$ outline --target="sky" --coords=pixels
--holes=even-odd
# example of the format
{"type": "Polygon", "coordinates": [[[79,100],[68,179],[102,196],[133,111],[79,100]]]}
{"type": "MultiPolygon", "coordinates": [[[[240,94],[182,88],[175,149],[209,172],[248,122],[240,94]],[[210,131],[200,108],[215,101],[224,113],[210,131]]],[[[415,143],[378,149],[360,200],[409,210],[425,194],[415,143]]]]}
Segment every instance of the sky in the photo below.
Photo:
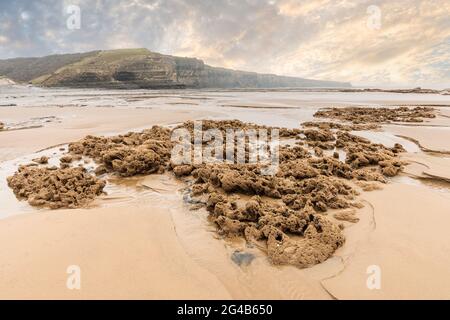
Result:
{"type": "Polygon", "coordinates": [[[367,1],[333,0],[130,0],[0,0],[0,59],[16,57],[41,56],[48,54],[82,52],[103,49],[134,48],[144,47],[160,53],[199,58],[211,65],[242,70],[327,80],[348,81],[357,86],[401,87],[414,86],[450,88],[450,0],[417,1],[413,0],[371,0],[367,1]]]}

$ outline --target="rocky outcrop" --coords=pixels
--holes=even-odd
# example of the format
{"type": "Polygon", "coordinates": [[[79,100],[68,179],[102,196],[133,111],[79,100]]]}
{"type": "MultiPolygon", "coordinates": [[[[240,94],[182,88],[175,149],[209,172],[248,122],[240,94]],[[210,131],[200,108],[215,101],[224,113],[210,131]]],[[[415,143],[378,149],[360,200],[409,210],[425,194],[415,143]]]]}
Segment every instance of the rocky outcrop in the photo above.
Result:
{"type": "MultiPolygon", "coordinates": [[[[314,117],[333,119],[352,122],[354,124],[363,124],[362,130],[368,129],[367,124],[379,123],[402,122],[414,122],[412,123],[422,122],[426,119],[431,119],[436,117],[434,108],[428,107],[421,107],[421,106],[410,108],[403,106],[402,107],[390,108],[382,107],[384,108],[355,107],[329,108],[321,109],[314,114],[314,117]]],[[[314,122],[310,122],[306,125],[311,126],[314,122]]],[[[358,128],[350,127],[353,130],[358,130],[358,128]]]]}
{"type": "MultiPolygon", "coordinates": [[[[68,153],[60,158],[60,167],[47,167],[47,157],[35,159],[33,163],[21,167],[8,180],[8,185],[19,199],[26,199],[31,205],[53,208],[75,208],[89,204],[102,193],[106,183],[101,177],[96,177],[82,167],[72,167],[78,161],[91,159],[96,163],[95,174],[101,176],[106,174],[124,177],[130,177],[171,171],[187,184],[183,192],[183,199],[194,211],[204,206],[208,212],[208,220],[215,226],[218,236],[243,239],[251,246],[257,246],[266,252],[271,262],[275,264],[290,264],[303,268],[312,266],[328,259],[346,241],[342,230],[347,224],[359,222],[355,209],[364,206],[359,200],[359,188],[365,191],[376,190],[391,177],[399,174],[405,165],[398,155],[406,150],[399,144],[388,147],[350,133],[347,128],[322,122],[315,127],[289,129],[264,126],[235,120],[205,120],[202,124],[203,130],[214,129],[224,132],[232,128],[248,132],[257,129],[280,130],[280,137],[296,140],[293,144],[283,144],[279,146],[279,167],[273,175],[264,175],[265,163],[250,163],[250,141],[243,147],[246,163],[217,161],[197,163],[188,161],[179,163],[172,158],[174,143],[172,136],[174,130],[182,128],[193,134],[194,121],[188,121],[171,129],[155,125],[150,129],[113,136],[89,136],[69,144],[68,153]],[[345,157],[339,161],[341,152],[345,157]]],[[[418,113],[417,109],[394,109],[394,118],[418,113]]],[[[225,147],[214,154],[219,161],[227,151],[225,147]]],[[[204,157],[209,146],[205,142],[200,148],[204,157]]],[[[187,141],[189,150],[194,150],[192,135],[187,141]]],[[[376,117],[376,112],[370,109],[369,113],[376,117]]]]}
{"type": "Polygon", "coordinates": [[[105,181],[98,179],[87,172],[86,169],[80,167],[74,168],[55,168],[28,166],[21,166],[14,175],[7,178],[8,185],[13,191],[17,198],[21,199],[25,199],[33,206],[47,207],[52,209],[65,208],[74,208],[86,205],[94,200],[95,196],[101,195],[106,184],[105,181]]]}

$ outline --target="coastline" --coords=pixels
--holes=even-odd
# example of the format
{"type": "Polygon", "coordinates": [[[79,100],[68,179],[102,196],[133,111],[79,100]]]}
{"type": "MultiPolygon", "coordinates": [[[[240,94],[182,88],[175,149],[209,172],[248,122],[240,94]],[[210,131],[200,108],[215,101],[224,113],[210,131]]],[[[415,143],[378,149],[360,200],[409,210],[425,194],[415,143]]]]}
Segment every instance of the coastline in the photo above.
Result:
{"type": "MultiPolygon", "coordinates": [[[[449,279],[447,272],[450,262],[445,256],[445,243],[450,243],[445,231],[436,232],[436,227],[444,228],[448,221],[444,211],[450,204],[450,198],[446,192],[440,194],[418,181],[418,186],[393,180],[381,190],[365,193],[362,198],[369,203],[361,212],[362,221],[345,230],[348,241],[332,258],[317,266],[303,270],[288,266],[278,267],[270,265],[264,256],[260,256],[249,266],[243,268],[232,263],[229,256],[236,250],[236,245],[215,239],[204,227],[206,222],[182,206],[170,209],[174,199],[156,198],[145,201],[138,196],[125,204],[119,202],[103,207],[56,211],[40,210],[0,220],[1,255],[0,291],[5,299],[19,298],[96,299],[136,298],[141,299],[215,298],[318,299],[367,297],[376,298],[449,298],[444,290],[449,284],[441,279],[449,279]],[[371,291],[364,287],[367,267],[373,261],[386,266],[387,283],[402,283],[402,287],[385,287],[380,291],[371,291]],[[82,291],[66,290],[67,266],[79,263],[83,271],[82,291]],[[403,286],[416,276],[421,281],[433,282],[434,292],[424,291],[424,286],[403,286]],[[433,219],[424,218],[424,211],[433,215],[433,219]],[[371,213],[377,223],[374,229],[371,213]],[[166,209],[160,205],[167,200],[166,209]],[[441,248],[433,249],[438,243],[441,248]]],[[[173,106],[168,110],[151,102],[147,109],[140,102],[132,108],[48,107],[13,107],[0,109],[0,119],[19,122],[38,117],[54,116],[62,122],[43,123],[42,127],[0,133],[1,161],[15,159],[48,147],[76,140],[88,134],[104,134],[124,131],[157,124],[174,124],[188,119],[237,117],[243,120],[282,122],[293,114],[292,124],[310,120],[314,109],[306,105],[301,111],[288,106],[295,104],[302,106],[302,102],[286,99],[283,103],[272,101],[252,103],[260,106],[277,104],[286,108],[276,111],[269,109],[258,115],[250,108],[216,108],[216,100],[198,110],[190,104],[173,106]]],[[[449,130],[445,129],[437,138],[434,123],[450,128],[450,118],[439,117],[426,123],[425,133],[414,127],[384,126],[388,132],[418,140],[426,148],[449,151],[449,130]]],[[[432,177],[449,177],[449,166],[446,161],[436,160],[426,152],[405,154],[406,158],[426,165],[427,171],[415,166],[415,175],[427,174],[432,177]]],[[[220,97],[219,102],[228,99],[246,105],[245,100],[252,100],[246,96],[231,99],[220,97]]],[[[189,103],[195,100],[189,99],[176,99],[189,103]]],[[[318,105],[325,105],[327,101],[319,101],[318,105]]]]}

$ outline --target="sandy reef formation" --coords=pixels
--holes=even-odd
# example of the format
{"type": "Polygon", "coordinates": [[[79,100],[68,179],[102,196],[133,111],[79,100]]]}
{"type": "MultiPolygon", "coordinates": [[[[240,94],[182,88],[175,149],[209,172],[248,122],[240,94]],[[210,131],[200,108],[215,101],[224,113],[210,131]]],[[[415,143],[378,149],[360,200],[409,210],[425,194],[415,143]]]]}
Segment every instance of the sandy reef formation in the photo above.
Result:
{"type": "Polygon", "coordinates": [[[418,106],[413,108],[404,107],[390,108],[349,107],[341,108],[327,108],[317,111],[313,116],[320,118],[326,118],[347,121],[357,124],[376,123],[405,122],[414,122],[412,123],[423,122],[423,118],[435,118],[434,109],[430,107],[422,107],[418,106]]]}
{"type": "Polygon", "coordinates": [[[127,177],[142,174],[160,173],[165,171],[168,167],[171,154],[172,143],[170,139],[171,130],[160,126],[154,126],[151,128],[138,133],[132,132],[122,135],[110,137],[104,137],[88,136],[77,142],[69,144],[69,153],[76,155],[87,156],[94,159],[100,166],[95,170],[97,174],[102,174],[108,172],[115,173],[123,177],[127,177]]]}
{"type": "Polygon", "coordinates": [[[329,129],[327,130],[334,129],[338,129],[344,131],[355,131],[372,130],[379,129],[380,125],[376,123],[369,123],[359,124],[349,123],[347,124],[334,122],[320,121],[309,121],[311,122],[306,122],[302,123],[302,126],[307,127],[316,127],[322,129],[329,129]]]}
{"type": "Polygon", "coordinates": [[[34,162],[38,164],[48,164],[49,158],[50,157],[45,156],[41,156],[41,157],[33,159],[33,163],[34,162]]]}
{"type": "MultiPolygon", "coordinates": [[[[98,176],[106,174],[128,177],[156,173],[172,172],[187,183],[187,200],[197,208],[204,206],[209,214],[209,219],[216,227],[217,233],[223,237],[239,237],[264,250],[273,264],[291,264],[303,268],[325,261],[345,242],[341,221],[355,223],[359,220],[356,209],[362,206],[359,200],[359,190],[367,191],[376,190],[391,177],[400,173],[406,164],[398,159],[404,149],[399,143],[390,148],[355,135],[351,131],[361,129],[377,129],[380,123],[387,121],[419,121],[423,118],[433,118],[433,110],[429,108],[402,108],[392,109],[363,108],[364,114],[357,108],[329,109],[316,113],[316,117],[325,117],[352,122],[354,124],[340,124],[329,122],[315,122],[296,129],[278,128],[281,140],[290,142],[279,146],[279,164],[277,172],[272,175],[263,175],[264,165],[259,164],[213,163],[187,163],[177,164],[170,160],[174,142],[170,140],[173,130],[183,128],[194,134],[194,121],[186,121],[173,129],[157,126],[142,131],[107,137],[91,136],[69,144],[68,153],[60,159],[61,168],[49,168],[36,166],[22,167],[13,176],[8,178],[8,183],[18,198],[28,200],[30,204],[54,208],[83,206],[102,193],[105,182],[89,174],[81,167],[69,168],[71,161],[86,158],[93,159],[97,165],[95,172],[98,176]],[[328,216],[330,209],[334,215],[328,216]]],[[[215,121],[206,119],[202,124],[202,130],[216,129],[225,134],[228,129],[246,131],[258,129],[272,130],[276,128],[231,120],[215,121]]],[[[248,140],[245,145],[245,158],[249,158],[250,146],[248,140]]],[[[203,142],[202,153],[209,143],[203,142]]],[[[222,157],[229,151],[224,146],[222,157]]],[[[38,159],[37,163],[45,163],[44,159],[38,159]]],[[[193,134],[190,148],[193,148],[193,134]]]]}
{"type": "Polygon", "coordinates": [[[7,179],[8,185],[19,199],[26,199],[31,205],[36,206],[47,207],[52,209],[65,208],[74,208],[86,205],[90,202],[97,196],[101,194],[105,185],[105,181],[97,179],[95,176],[89,174],[85,169],[80,167],[63,169],[59,168],[47,168],[32,166],[21,166],[15,174],[7,179]]]}

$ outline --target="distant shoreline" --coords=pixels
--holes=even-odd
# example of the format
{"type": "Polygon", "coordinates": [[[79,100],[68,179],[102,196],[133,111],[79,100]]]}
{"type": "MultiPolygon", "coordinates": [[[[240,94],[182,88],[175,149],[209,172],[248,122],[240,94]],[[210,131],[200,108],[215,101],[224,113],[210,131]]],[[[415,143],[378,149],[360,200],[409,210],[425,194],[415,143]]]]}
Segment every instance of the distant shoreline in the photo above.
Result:
{"type": "Polygon", "coordinates": [[[0,87],[13,86],[32,87],[46,89],[87,89],[106,90],[135,91],[146,90],[150,91],[165,90],[176,90],[185,91],[194,90],[209,91],[232,92],[330,92],[353,93],[378,93],[423,94],[431,94],[450,95],[450,89],[444,89],[440,90],[436,89],[420,88],[419,87],[406,89],[405,88],[397,89],[367,88],[352,88],[308,87],[300,87],[258,88],[253,87],[245,88],[196,88],[186,87],[182,88],[166,87],[144,88],[126,88],[122,87],[110,88],[101,86],[97,87],[87,86],[54,86],[50,87],[30,84],[17,83],[7,78],[0,78],[0,87]]]}

